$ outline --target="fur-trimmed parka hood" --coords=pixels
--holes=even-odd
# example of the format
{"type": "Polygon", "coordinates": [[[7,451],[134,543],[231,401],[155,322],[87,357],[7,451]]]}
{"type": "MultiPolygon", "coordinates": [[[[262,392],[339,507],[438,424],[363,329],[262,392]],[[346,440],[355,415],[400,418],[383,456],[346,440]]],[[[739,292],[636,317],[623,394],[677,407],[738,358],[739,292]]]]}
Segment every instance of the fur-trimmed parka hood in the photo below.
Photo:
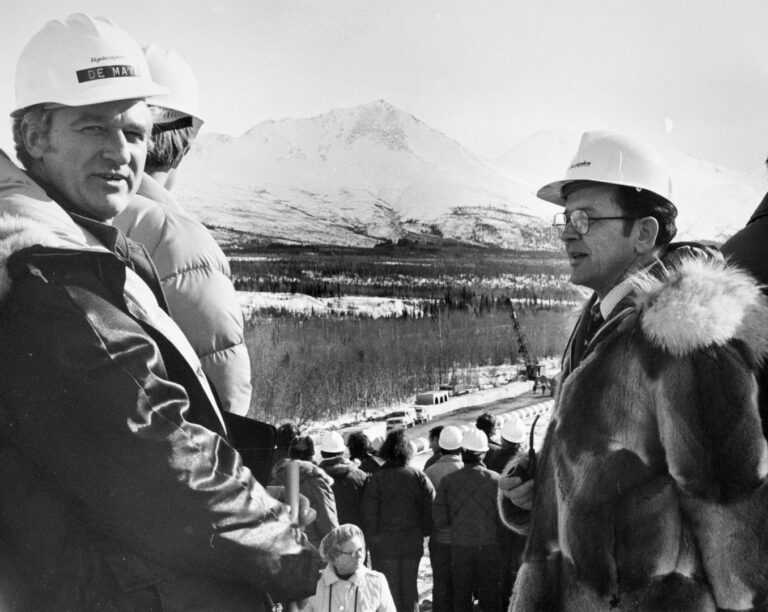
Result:
{"type": "Polygon", "coordinates": [[[675,356],[681,356],[711,345],[721,346],[733,339],[741,340],[761,354],[768,348],[768,323],[765,319],[766,300],[754,279],[746,273],[719,260],[700,257],[685,258],[675,268],[664,268],[661,276],[648,271],[636,274],[632,279],[636,294],[635,305],[639,312],[643,332],[652,344],[675,356]]]}

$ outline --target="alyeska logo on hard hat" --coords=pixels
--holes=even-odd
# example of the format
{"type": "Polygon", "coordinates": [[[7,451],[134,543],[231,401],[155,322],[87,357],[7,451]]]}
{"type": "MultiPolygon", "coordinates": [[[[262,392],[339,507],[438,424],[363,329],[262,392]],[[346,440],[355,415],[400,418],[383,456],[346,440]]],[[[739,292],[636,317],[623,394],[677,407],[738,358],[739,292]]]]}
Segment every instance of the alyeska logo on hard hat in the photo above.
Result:
{"type": "Polygon", "coordinates": [[[141,77],[141,73],[138,67],[130,65],[110,65],[95,68],[80,70],[76,71],[78,82],[81,83],[103,79],[125,77],[141,77]]]}

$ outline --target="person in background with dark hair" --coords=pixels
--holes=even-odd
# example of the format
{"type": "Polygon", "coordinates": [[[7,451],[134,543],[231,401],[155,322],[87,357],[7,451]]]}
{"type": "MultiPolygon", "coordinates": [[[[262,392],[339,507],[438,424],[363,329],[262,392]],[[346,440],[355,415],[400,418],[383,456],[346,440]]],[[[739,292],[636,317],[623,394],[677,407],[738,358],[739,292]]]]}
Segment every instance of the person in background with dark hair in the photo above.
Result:
{"type": "Polygon", "coordinates": [[[306,534],[309,540],[315,547],[319,547],[322,538],[339,525],[335,499],[332,488],[333,480],[325,471],[314,463],[315,447],[313,439],[309,435],[297,438],[291,447],[289,458],[282,460],[273,467],[270,485],[287,487],[287,465],[291,460],[299,464],[299,492],[307,498],[310,506],[316,513],[315,521],[306,526],[306,534]]]}
{"type": "Polygon", "coordinates": [[[370,548],[373,568],[383,573],[386,577],[398,612],[418,612],[418,566],[424,551],[424,539],[431,531],[431,508],[435,489],[423,472],[409,465],[413,450],[405,431],[399,429],[388,433],[379,452],[384,461],[382,468],[370,478],[364,494],[361,508],[365,534],[370,548]]]}
{"type": "Polygon", "coordinates": [[[424,469],[425,471],[436,462],[440,459],[441,451],[439,444],[439,438],[444,426],[442,425],[438,425],[431,428],[428,433],[428,440],[433,454],[427,459],[424,465],[424,469]]]}
{"type": "Polygon", "coordinates": [[[486,412],[477,417],[476,422],[476,428],[485,433],[488,440],[489,449],[486,455],[486,461],[491,461],[500,450],[502,446],[495,439],[499,423],[497,418],[489,413],[486,412]]]}
{"type": "Polygon", "coordinates": [[[222,407],[226,412],[244,416],[249,412],[251,398],[251,365],[245,341],[243,316],[231,278],[228,259],[207,228],[192,216],[170,192],[175,181],[177,170],[202,125],[197,80],[190,66],[174,51],[151,44],[143,49],[152,78],[170,90],[168,94],[151,98],[148,102],[153,115],[152,146],[147,157],[145,172],[136,194],[125,209],[113,219],[113,224],[129,237],[146,247],[158,272],[171,314],[193,347],[222,407]]]}
{"type": "Polygon", "coordinates": [[[298,438],[300,433],[298,426],[291,422],[287,422],[282,424],[277,428],[275,441],[276,447],[273,456],[273,466],[282,460],[290,458],[290,448],[294,445],[298,438]]]}
{"type": "Polygon", "coordinates": [[[538,610],[632,610],[637,612],[765,609],[768,599],[768,522],[768,447],[760,426],[757,377],[768,350],[768,304],[757,283],[744,272],[728,267],[718,253],[695,244],[670,245],[676,229],[669,173],[661,155],[634,139],[606,132],[587,132],[564,179],[541,187],[538,197],[564,207],[553,222],[567,251],[573,283],[593,289],[566,349],[553,414],[534,467],[525,455],[512,461],[500,481],[499,507],[508,526],[529,536],[509,607],[511,612],[538,610]]]}
{"type": "Polygon", "coordinates": [[[374,455],[372,445],[370,439],[364,432],[356,431],[349,435],[347,442],[350,458],[359,465],[361,470],[369,474],[375,474],[381,467],[381,465],[374,455]]]}

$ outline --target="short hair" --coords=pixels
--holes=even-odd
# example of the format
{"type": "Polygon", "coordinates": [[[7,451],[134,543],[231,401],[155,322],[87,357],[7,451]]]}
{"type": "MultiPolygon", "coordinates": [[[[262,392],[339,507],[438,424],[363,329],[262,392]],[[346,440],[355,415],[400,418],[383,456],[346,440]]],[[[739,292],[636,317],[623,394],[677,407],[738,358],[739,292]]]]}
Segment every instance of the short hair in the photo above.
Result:
{"type": "Polygon", "coordinates": [[[350,434],[347,440],[347,446],[351,458],[359,458],[364,456],[373,452],[373,448],[369,438],[363,431],[357,431],[350,434]]]}
{"type": "Polygon", "coordinates": [[[324,561],[331,562],[338,556],[339,548],[342,544],[358,536],[365,547],[365,540],[362,530],[356,525],[349,523],[345,523],[333,529],[327,534],[322,539],[319,546],[319,551],[324,561]]]}
{"type": "Polygon", "coordinates": [[[303,436],[301,437],[297,437],[291,445],[289,449],[289,458],[310,461],[315,456],[315,447],[313,439],[309,436],[303,436]]]}
{"type": "Polygon", "coordinates": [[[486,453],[484,452],[470,451],[462,448],[461,451],[462,462],[466,465],[475,465],[481,462],[483,457],[486,453]]]}
{"type": "MultiPolygon", "coordinates": [[[[635,218],[652,217],[658,221],[659,229],[654,246],[664,246],[673,240],[677,232],[675,220],[678,213],[676,207],[667,199],[655,193],[644,189],[640,190],[636,188],[622,185],[617,187],[615,202],[626,215],[635,218]]],[[[634,220],[625,220],[624,231],[625,235],[629,235],[634,220]]]]}
{"type": "Polygon", "coordinates": [[[494,432],[497,427],[497,423],[495,417],[490,414],[486,412],[477,417],[476,424],[476,428],[482,431],[490,438],[494,432]]]}
{"type": "Polygon", "coordinates": [[[53,108],[47,108],[42,104],[38,104],[20,110],[12,114],[12,129],[14,142],[14,146],[17,158],[24,168],[29,169],[34,160],[30,155],[26,147],[23,136],[25,125],[30,125],[42,137],[47,138],[51,129],[53,112],[53,108]]]}
{"type": "Polygon", "coordinates": [[[397,465],[404,466],[409,462],[413,455],[413,451],[406,433],[404,429],[398,429],[388,433],[379,451],[379,456],[384,459],[397,465]]]}
{"type": "Polygon", "coordinates": [[[175,168],[180,164],[183,158],[190,149],[195,136],[196,130],[191,126],[174,129],[167,129],[161,124],[154,124],[152,131],[152,149],[148,152],[145,167],[145,172],[163,171],[175,168]]]}
{"type": "Polygon", "coordinates": [[[300,432],[298,426],[291,422],[287,422],[282,424],[277,428],[275,442],[277,447],[288,448],[298,437],[300,432]]]}
{"type": "Polygon", "coordinates": [[[428,438],[431,439],[438,439],[444,427],[443,425],[438,425],[431,428],[428,433],[428,438]]]}

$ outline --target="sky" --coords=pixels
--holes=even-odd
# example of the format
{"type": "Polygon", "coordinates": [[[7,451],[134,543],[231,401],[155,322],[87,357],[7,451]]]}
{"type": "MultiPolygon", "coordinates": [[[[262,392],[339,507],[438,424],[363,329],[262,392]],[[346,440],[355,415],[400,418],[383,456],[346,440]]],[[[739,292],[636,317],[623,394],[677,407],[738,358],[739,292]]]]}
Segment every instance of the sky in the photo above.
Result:
{"type": "MultiPolygon", "coordinates": [[[[596,128],[617,131],[673,147],[714,164],[745,171],[760,170],[768,153],[768,2],[761,0],[207,0],[4,0],[0,34],[4,49],[0,57],[0,113],[7,117],[13,108],[15,63],[26,42],[50,19],[61,19],[74,12],[107,16],[143,45],[153,42],[176,51],[191,65],[199,80],[205,123],[203,131],[240,135],[261,121],[313,116],[382,99],[411,114],[480,155],[494,159],[540,129],[562,129],[577,133],[596,128]]],[[[11,149],[10,127],[0,130],[0,148],[11,149]]]]}

